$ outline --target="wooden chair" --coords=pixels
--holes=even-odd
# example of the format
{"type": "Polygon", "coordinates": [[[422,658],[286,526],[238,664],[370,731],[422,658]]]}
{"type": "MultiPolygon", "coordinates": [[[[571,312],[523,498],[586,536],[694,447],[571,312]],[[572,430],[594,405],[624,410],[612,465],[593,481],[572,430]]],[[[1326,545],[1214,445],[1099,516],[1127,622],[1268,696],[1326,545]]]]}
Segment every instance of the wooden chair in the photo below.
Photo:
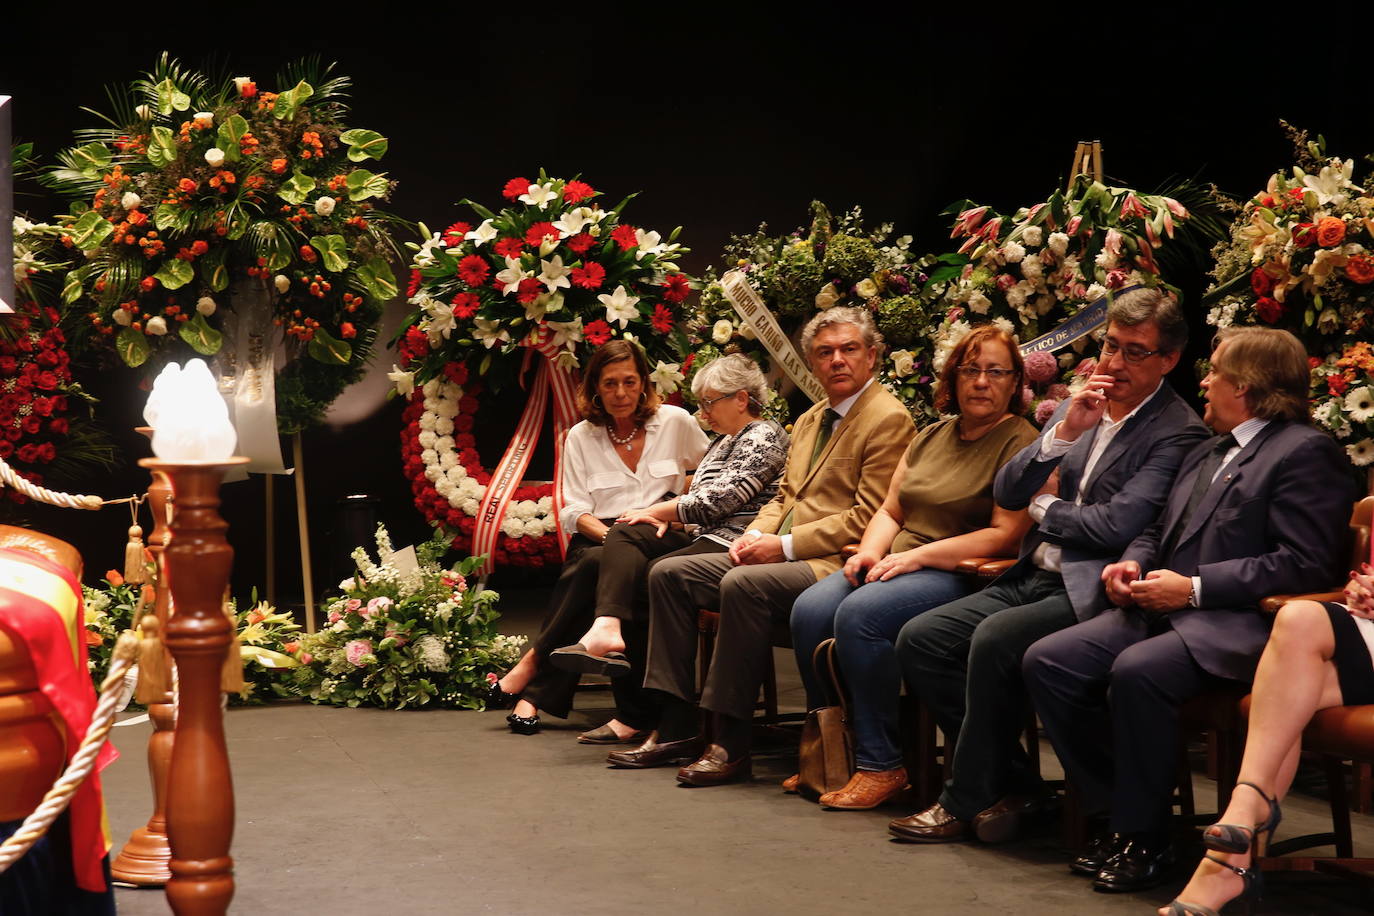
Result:
{"type": "MultiPolygon", "coordinates": [[[[699,690],[704,686],[713,656],[715,643],[719,628],[720,612],[703,608],[698,611],[699,644],[698,649],[698,670],[699,690]]],[[[772,650],[768,654],[762,688],[762,700],[755,705],[755,710],[762,710],[763,714],[757,721],[763,724],[772,725],[781,721],[778,711],[778,694],[776,672],[772,650]]],[[[771,647],[792,648],[790,629],[786,623],[775,623],[770,643],[771,647]]]]}

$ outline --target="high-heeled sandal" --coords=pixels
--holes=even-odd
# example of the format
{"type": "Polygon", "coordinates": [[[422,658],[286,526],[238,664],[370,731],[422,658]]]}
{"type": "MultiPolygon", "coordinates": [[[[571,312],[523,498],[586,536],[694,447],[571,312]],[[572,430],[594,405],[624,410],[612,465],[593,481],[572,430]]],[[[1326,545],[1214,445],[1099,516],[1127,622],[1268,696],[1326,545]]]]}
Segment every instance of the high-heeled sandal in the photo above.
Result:
{"type": "MultiPolygon", "coordinates": [[[[1262,898],[1263,886],[1263,873],[1252,864],[1248,866],[1237,866],[1211,855],[1205,855],[1204,858],[1212,861],[1230,870],[1243,880],[1243,891],[1226,903],[1244,899],[1251,904],[1258,902],[1262,898]]],[[[1171,903],[1169,909],[1170,916],[1219,916],[1218,910],[1203,905],[1191,903],[1176,898],[1171,903]]],[[[1271,804],[1276,805],[1271,798],[1271,804]]]]}
{"type": "Polygon", "coordinates": [[[499,677],[492,672],[487,675],[489,687],[486,699],[486,707],[493,709],[508,709],[514,706],[520,698],[519,694],[506,693],[501,687],[499,677]]]}
{"type": "Polygon", "coordinates": [[[1246,786],[1257,792],[1269,804],[1269,815],[1264,823],[1253,827],[1233,824],[1214,824],[1204,831],[1202,840],[1204,847],[1216,851],[1237,854],[1248,852],[1261,853],[1272,840],[1274,832],[1281,821],[1282,815],[1279,803],[1255,784],[1248,782],[1238,782],[1237,786],[1246,786]],[[1265,838],[1263,846],[1258,846],[1257,841],[1262,834],[1265,838]]]}

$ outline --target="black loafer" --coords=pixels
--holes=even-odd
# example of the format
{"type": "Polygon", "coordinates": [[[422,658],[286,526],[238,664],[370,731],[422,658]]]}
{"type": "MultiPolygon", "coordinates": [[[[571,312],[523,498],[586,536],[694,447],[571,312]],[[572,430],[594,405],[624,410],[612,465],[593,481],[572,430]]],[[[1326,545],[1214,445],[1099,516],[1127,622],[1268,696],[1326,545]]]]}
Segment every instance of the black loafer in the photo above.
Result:
{"type": "Polygon", "coordinates": [[[540,720],[538,714],[526,717],[511,713],[506,718],[507,724],[512,733],[524,735],[535,735],[540,729],[540,720]]]}
{"type": "Polygon", "coordinates": [[[1098,874],[1109,859],[1120,851],[1126,842],[1126,837],[1121,834],[1104,832],[1095,836],[1073,861],[1069,867],[1072,873],[1092,878],[1098,874]]]}
{"type": "Polygon", "coordinates": [[[634,749],[613,752],[608,755],[607,762],[614,768],[641,769],[671,765],[678,765],[692,761],[701,756],[705,749],[703,738],[699,736],[675,741],[659,742],[659,732],[653,731],[643,743],[634,749]]]}
{"type": "Polygon", "coordinates": [[[1093,882],[1093,890],[1104,893],[1133,892],[1150,888],[1162,883],[1174,861],[1173,849],[1167,840],[1153,840],[1134,836],[1127,841],[1121,850],[1107,860],[1093,882]]]}

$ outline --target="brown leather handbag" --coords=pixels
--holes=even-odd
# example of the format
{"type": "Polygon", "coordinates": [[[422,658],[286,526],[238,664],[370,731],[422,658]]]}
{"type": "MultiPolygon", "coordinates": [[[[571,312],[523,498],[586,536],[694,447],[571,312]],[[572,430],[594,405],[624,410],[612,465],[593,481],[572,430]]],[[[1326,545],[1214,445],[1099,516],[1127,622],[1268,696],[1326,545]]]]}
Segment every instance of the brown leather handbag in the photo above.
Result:
{"type": "Polygon", "coordinates": [[[848,721],[847,702],[835,652],[835,642],[832,637],[821,642],[813,654],[814,669],[827,694],[827,705],[809,711],[804,722],[800,743],[798,792],[814,802],[824,793],[838,790],[848,783],[855,771],[854,739],[848,721]]]}

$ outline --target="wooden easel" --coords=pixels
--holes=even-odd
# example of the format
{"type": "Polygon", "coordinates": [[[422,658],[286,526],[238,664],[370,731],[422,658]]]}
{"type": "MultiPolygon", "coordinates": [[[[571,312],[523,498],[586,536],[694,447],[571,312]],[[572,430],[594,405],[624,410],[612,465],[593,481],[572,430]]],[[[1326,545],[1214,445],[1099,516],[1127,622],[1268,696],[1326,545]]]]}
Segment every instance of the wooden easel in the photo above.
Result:
{"type": "Polygon", "coordinates": [[[1098,182],[1103,182],[1102,147],[1100,139],[1091,141],[1078,141],[1073,160],[1068,176],[1066,187],[1066,191],[1071,190],[1074,182],[1079,175],[1090,175],[1098,182]]]}

